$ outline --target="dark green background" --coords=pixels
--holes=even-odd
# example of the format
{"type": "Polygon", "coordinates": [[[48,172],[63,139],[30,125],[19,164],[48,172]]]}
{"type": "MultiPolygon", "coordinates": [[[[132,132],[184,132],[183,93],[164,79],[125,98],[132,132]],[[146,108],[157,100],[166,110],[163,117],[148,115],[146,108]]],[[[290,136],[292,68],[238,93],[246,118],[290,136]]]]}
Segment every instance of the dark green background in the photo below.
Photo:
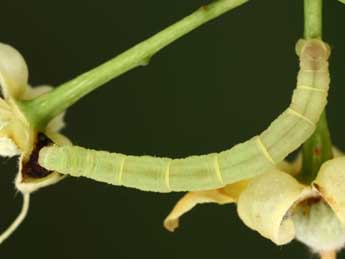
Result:
{"type": "MultiPolygon", "coordinates": [[[[63,132],[77,145],[137,155],[145,154],[176,157],[221,151],[262,131],[288,104],[295,84],[298,67],[293,47],[303,30],[303,0],[257,0],[228,13],[200,28],[165,49],[153,58],[149,66],[136,69],[113,81],[85,98],[69,109],[66,117],[67,125],[63,132]]],[[[153,258],[203,259],[216,258],[311,258],[308,249],[296,242],[283,247],[277,247],[245,226],[237,216],[235,206],[201,205],[183,218],[180,229],[172,234],[163,229],[162,222],[182,193],[157,194],[101,184],[84,179],[68,178],[60,183],[39,191],[33,195],[29,216],[17,232],[0,247],[0,258],[153,258]]],[[[37,0],[1,0],[0,41],[8,43],[15,47],[25,56],[30,68],[30,84],[35,85],[46,83],[57,85],[99,64],[192,12],[207,1],[198,0],[178,1],[146,0],[129,1],[101,0],[61,0],[57,1],[37,0]]],[[[334,0],[325,0],[325,15],[324,38],[331,44],[333,51],[331,62],[332,84],[328,114],[333,140],[338,147],[345,149],[345,74],[345,6],[334,0]]],[[[15,195],[12,182],[16,172],[16,159],[1,159],[0,178],[1,229],[7,226],[18,212],[21,201],[20,195],[15,195]]]]}

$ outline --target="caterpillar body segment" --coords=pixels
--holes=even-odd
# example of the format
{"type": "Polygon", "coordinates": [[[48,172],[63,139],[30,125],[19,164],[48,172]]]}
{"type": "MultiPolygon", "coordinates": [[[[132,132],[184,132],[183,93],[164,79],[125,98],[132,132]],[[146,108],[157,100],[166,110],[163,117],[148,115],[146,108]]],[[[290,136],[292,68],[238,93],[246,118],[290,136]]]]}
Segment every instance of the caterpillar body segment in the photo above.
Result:
{"type": "Polygon", "coordinates": [[[254,138],[244,143],[236,146],[229,150],[224,152],[198,156],[193,156],[182,159],[175,159],[146,156],[128,156],[116,153],[110,153],[103,151],[98,151],[76,146],[55,146],[42,149],[40,153],[39,163],[43,165],[47,168],[58,168],[58,172],[62,172],[76,177],[82,176],[110,184],[119,185],[136,188],[146,191],[162,192],[196,190],[213,189],[223,186],[228,182],[234,182],[240,179],[252,176],[254,172],[258,172],[274,165],[265,157],[254,138]]]}
{"type": "Polygon", "coordinates": [[[330,51],[326,43],[313,39],[299,43],[300,69],[297,79],[297,86],[294,91],[290,105],[268,128],[259,135],[226,151],[198,156],[193,156],[181,159],[175,159],[146,156],[129,156],[122,154],[91,150],[75,146],[55,146],[43,148],[40,153],[39,162],[45,168],[74,176],[84,176],[98,181],[140,189],[146,191],[164,192],[175,191],[196,191],[214,189],[261,174],[282,160],[291,152],[298,148],[313,133],[316,124],[327,102],[327,96],[329,85],[328,59],[330,51]]]}

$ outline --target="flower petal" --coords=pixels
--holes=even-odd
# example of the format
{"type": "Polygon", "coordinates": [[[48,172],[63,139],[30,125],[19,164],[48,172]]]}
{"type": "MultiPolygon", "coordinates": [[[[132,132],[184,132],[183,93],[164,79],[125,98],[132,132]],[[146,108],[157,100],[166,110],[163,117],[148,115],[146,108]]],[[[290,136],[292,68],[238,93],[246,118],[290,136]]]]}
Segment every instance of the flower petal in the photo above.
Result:
{"type": "Polygon", "coordinates": [[[24,59],[20,53],[17,50],[10,46],[2,43],[0,43],[0,83],[2,87],[2,91],[5,98],[12,98],[17,99],[21,97],[24,93],[26,89],[28,78],[28,69],[24,59]]]}
{"type": "Polygon", "coordinates": [[[41,86],[34,87],[28,86],[25,90],[25,92],[21,98],[21,99],[26,100],[30,100],[42,95],[46,93],[47,93],[53,89],[53,87],[47,85],[43,85],[41,86]]]}
{"type": "Polygon", "coordinates": [[[21,153],[19,149],[15,143],[9,138],[5,137],[0,137],[0,156],[7,157],[12,157],[20,154],[21,153]]]}
{"type": "Polygon", "coordinates": [[[342,156],[344,156],[344,155],[343,151],[338,148],[334,146],[333,145],[332,150],[334,157],[335,158],[342,156]]]}
{"type": "Polygon", "coordinates": [[[56,144],[61,146],[64,145],[71,145],[72,143],[67,137],[59,133],[55,132],[45,131],[46,135],[56,144]]]}
{"type": "Polygon", "coordinates": [[[238,213],[240,217],[247,226],[257,231],[263,236],[270,239],[277,245],[282,245],[291,241],[295,235],[295,230],[292,220],[288,217],[286,217],[289,210],[295,202],[300,198],[305,187],[297,182],[293,177],[276,169],[270,171],[253,179],[239,197],[238,206],[238,213]]]}
{"type": "Polygon", "coordinates": [[[13,117],[13,114],[9,108],[4,105],[3,107],[1,101],[2,100],[0,97],[0,131],[8,125],[13,117]]]}
{"type": "Polygon", "coordinates": [[[315,188],[319,191],[321,195],[328,203],[338,217],[341,222],[345,225],[345,163],[345,157],[339,157],[328,161],[324,163],[321,167],[317,177],[313,184],[315,188]]]}
{"type": "Polygon", "coordinates": [[[47,128],[46,130],[50,132],[57,132],[61,130],[65,125],[64,120],[65,112],[63,112],[55,117],[48,123],[47,128]]]}
{"type": "Polygon", "coordinates": [[[314,198],[303,200],[295,208],[292,214],[292,220],[293,220],[296,232],[296,239],[305,244],[315,252],[320,252],[338,250],[344,246],[345,242],[345,229],[332,209],[320,196],[315,196],[314,198]]]}
{"type": "Polygon", "coordinates": [[[236,202],[238,201],[239,197],[243,191],[248,185],[251,180],[250,179],[248,180],[244,180],[231,184],[226,185],[226,186],[221,189],[226,195],[230,197],[236,202]]]}
{"type": "Polygon", "coordinates": [[[181,198],[167,217],[164,221],[164,227],[168,230],[172,232],[179,226],[179,219],[182,215],[186,213],[192,209],[198,204],[208,203],[212,203],[225,204],[234,202],[234,200],[221,189],[214,190],[194,192],[190,192],[181,198]]]}
{"type": "Polygon", "coordinates": [[[282,161],[276,165],[277,168],[282,171],[293,176],[295,176],[300,172],[302,165],[302,153],[299,153],[295,159],[291,162],[289,162],[285,160],[282,161]]]}
{"type": "MultiPolygon", "coordinates": [[[[66,176],[61,174],[57,172],[53,172],[47,176],[42,178],[34,179],[32,178],[24,179],[22,173],[21,174],[22,166],[22,162],[23,156],[21,156],[19,163],[20,167],[15,180],[15,185],[17,189],[23,193],[31,193],[39,189],[56,183],[66,177],[66,176]]],[[[70,145],[71,143],[69,139],[61,134],[54,132],[46,132],[47,136],[55,143],[59,145],[70,145]]]]}
{"type": "Polygon", "coordinates": [[[15,179],[15,185],[17,189],[21,192],[25,194],[31,193],[38,190],[39,189],[56,183],[66,177],[65,175],[62,175],[56,172],[54,172],[43,178],[36,179],[32,179],[29,181],[25,181],[22,174],[20,169],[15,179]]]}

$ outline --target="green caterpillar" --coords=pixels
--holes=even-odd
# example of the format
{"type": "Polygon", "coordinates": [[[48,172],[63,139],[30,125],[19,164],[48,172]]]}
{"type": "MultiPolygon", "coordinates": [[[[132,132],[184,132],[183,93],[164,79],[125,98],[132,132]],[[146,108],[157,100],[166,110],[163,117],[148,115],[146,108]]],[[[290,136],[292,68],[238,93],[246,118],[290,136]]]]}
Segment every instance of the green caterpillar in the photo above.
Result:
{"type": "Polygon", "coordinates": [[[300,69],[297,79],[297,86],[294,91],[290,105],[278,118],[274,120],[268,128],[260,134],[243,143],[236,145],[230,149],[222,152],[198,156],[192,156],[182,159],[175,159],[146,156],[134,156],[87,149],[75,146],[57,146],[45,147],[40,151],[39,164],[45,168],[74,176],[82,176],[111,184],[137,188],[146,191],[164,192],[177,191],[196,191],[220,188],[225,185],[249,178],[262,173],[284,159],[288,154],[298,148],[313,133],[315,126],[326,104],[330,80],[328,68],[328,61],[330,50],[327,44],[320,40],[300,40],[297,45],[297,52],[300,58],[300,69]]]}

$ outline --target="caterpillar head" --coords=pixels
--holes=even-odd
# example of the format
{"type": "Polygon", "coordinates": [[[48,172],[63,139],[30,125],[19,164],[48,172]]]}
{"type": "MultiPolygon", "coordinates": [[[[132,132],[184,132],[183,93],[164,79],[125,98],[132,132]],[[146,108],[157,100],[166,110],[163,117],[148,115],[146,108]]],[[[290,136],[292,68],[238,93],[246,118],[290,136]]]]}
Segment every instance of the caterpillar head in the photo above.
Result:
{"type": "Polygon", "coordinates": [[[317,39],[313,39],[307,40],[301,39],[297,42],[296,47],[296,52],[299,57],[300,57],[301,67],[302,69],[311,70],[319,70],[324,69],[326,63],[327,64],[331,51],[329,45],[321,40],[317,39]]]}

